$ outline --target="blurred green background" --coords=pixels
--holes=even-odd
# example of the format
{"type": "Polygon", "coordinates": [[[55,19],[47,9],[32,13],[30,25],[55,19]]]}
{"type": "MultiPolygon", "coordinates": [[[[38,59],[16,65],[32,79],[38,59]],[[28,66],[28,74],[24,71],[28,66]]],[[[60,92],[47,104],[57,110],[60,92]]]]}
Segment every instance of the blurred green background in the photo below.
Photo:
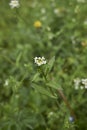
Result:
{"type": "Polygon", "coordinates": [[[87,17],[87,1],[85,0],[31,0],[20,0],[20,7],[12,9],[9,5],[10,0],[0,0],[0,130],[29,130],[33,129],[36,130],[87,130],[87,89],[80,89],[76,90],[74,86],[73,80],[77,78],[87,78],[87,17]],[[58,84],[62,87],[63,91],[71,105],[74,110],[77,117],[77,121],[75,125],[67,120],[71,114],[63,101],[59,96],[58,102],[59,100],[59,107],[57,107],[55,99],[53,99],[45,95],[40,94],[31,87],[31,76],[36,73],[36,68],[34,64],[34,56],[44,56],[48,60],[55,55],[56,59],[54,66],[51,76],[55,77],[58,82],[58,84]],[[41,23],[41,27],[35,27],[34,23],[38,21],[41,23]],[[19,84],[21,80],[21,85],[19,84]]]}

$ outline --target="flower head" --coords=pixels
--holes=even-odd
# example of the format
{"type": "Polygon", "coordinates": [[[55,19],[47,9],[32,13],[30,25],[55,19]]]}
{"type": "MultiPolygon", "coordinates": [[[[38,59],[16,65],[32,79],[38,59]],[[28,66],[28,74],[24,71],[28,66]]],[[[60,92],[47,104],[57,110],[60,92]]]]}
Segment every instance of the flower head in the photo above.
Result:
{"type": "Polygon", "coordinates": [[[42,24],[39,20],[34,22],[34,27],[39,28],[43,27],[42,26],[42,24]]]}
{"type": "Polygon", "coordinates": [[[12,7],[10,8],[17,8],[21,5],[19,5],[19,1],[17,0],[10,0],[12,1],[8,4],[12,7]]]}
{"type": "Polygon", "coordinates": [[[44,57],[35,57],[34,60],[37,65],[40,66],[47,63],[46,62],[46,61],[44,57]]]}
{"type": "Polygon", "coordinates": [[[81,90],[85,88],[86,90],[87,88],[87,78],[81,78],[83,79],[76,78],[78,79],[74,79],[75,90],[76,89],[81,89],[81,90]]]}

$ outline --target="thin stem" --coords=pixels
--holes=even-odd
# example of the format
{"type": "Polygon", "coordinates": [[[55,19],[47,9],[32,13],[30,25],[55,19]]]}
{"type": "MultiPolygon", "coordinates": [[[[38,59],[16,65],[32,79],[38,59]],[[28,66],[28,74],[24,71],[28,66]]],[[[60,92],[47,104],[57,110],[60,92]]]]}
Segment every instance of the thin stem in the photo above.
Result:
{"type": "Polygon", "coordinates": [[[43,76],[46,82],[48,82],[47,78],[42,67],[39,67],[39,70],[40,72],[43,76]]]}
{"type": "Polygon", "coordinates": [[[66,97],[60,89],[58,89],[58,92],[64,101],[69,110],[70,110],[71,114],[74,118],[75,119],[76,119],[76,115],[75,114],[68,101],[66,97]]]}

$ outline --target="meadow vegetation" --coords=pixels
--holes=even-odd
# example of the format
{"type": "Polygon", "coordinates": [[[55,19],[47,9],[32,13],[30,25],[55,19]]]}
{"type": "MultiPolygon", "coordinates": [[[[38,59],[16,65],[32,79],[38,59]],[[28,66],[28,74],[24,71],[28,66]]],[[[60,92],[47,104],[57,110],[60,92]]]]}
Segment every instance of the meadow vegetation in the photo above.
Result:
{"type": "Polygon", "coordinates": [[[87,1],[85,0],[31,0],[20,0],[17,8],[11,5],[9,0],[0,0],[0,130],[87,130],[87,1]]]}

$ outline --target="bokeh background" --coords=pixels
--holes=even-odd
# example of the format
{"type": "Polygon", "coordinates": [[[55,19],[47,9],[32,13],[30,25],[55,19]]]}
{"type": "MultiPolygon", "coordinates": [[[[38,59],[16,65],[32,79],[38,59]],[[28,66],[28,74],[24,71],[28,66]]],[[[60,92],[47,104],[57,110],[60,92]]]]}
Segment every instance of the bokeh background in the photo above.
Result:
{"type": "Polygon", "coordinates": [[[84,79],[82,78],[87,78],[87,1],[85,0],[31,0],[20,0],[20,7],[18,8],[11,9],[10,5],[9,7],[10,0],[0,0],[0,130],[32,130],[30,129],[39,130],[87,130],[87,89],[83,88],[76,89],[73,81],[77,78],[84,79]],[[58,82],[58,85],[62,86],[63,91],[71,105],[74,110],[77,117],[77,120],[75,124],[69,121],[70,112],[61,98],[59,96],[59,107],[57,107],[55,100],[45,95],[40,94],[31,87],[31,76],[36,73],[36,69],[33,58],[37,56],[44,56],[48,61],[51,57],[55,56],[56,60],[55,61],[54,68],[52,72],[52,76],[55,77],[58,82]],[[39,27],[34,25],[38,20],[42,26],[39,27]],[[19,84],[21,80],[21,85],[19,84]]]}

